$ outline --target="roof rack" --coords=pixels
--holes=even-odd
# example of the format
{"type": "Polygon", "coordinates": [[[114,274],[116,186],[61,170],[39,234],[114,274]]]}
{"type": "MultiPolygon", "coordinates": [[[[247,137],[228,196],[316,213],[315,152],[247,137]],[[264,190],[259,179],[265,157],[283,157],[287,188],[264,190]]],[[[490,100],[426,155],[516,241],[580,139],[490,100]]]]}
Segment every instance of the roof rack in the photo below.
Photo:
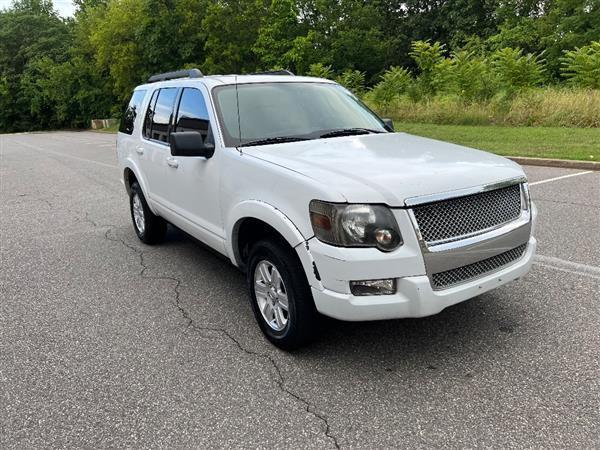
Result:
{"type": "Polygon", "coordinates": [[[152,75],[148,80],[149,83],[157,82],[162,81],[181,78],[198,78],[203,76],[202,72],[199,69],[195,68],[194,69],[184,70],[175,71],[152,75]]]}
{"type": "Polygon", "coordinates": [[[284,69],[280,70],[277,70],[260,72],[250,73],[247,75],[284,75],[295,76],[293,75],[295,74],[288,70],[284,69]]]}

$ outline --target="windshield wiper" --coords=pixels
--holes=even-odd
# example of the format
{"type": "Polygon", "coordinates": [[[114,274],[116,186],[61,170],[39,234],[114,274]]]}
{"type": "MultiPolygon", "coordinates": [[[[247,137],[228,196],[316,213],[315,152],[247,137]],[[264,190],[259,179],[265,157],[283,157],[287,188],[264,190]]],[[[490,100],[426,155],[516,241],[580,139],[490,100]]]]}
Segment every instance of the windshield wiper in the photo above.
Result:
{"type": "Polygon", "coordinates": [[[280,137],[273,137],[250,141],[239,146],[241,147],[254,146],[273,144],[291,142],[302,141],[309,140],[306,138],[297,137],[289,136],[282,136],[280,137]]]}
{"type": "Polygon", "coordinates": [[[383,131],[366,128],[345,128],[341,129],[338,129],[327,132],[318,136],[321,138],[333,137],[344,136],[359,135],[375,133],[383,133],[383,131]]]}

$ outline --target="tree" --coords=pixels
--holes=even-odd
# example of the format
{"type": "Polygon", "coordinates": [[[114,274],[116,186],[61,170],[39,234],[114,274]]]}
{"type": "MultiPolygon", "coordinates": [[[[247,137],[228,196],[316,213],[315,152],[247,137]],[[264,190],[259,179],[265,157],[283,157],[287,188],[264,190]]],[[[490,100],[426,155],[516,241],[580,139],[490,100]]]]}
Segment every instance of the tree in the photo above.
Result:
{"type": "Polygon", "coordinates": [[[206,57],[203,66],[208,73],[239,73],[256,71],[261,64],[260,57],[255,50],[255,44],[258,40],[262,17],[268,14],[269,10],[266,0],[223,0],[212,3],[207,9],[202,24],[207,37],[205,47],[206,57]]]}
{"type": "Polygon", "coordinates": [[[0,12],[0,77],[3,87],[0,102],[2,109],[0,116],[0,130],[12,131],[36,128],[40,126],[29,117],[30,107],[28,100],[21,95],[20,79],[29,65],[39,58],[48,58],[54,61],[63,62],[67,56],[67,51],[71,43],[71,30],[69,24],[58,17],[52,7],[52,2],[45,0],[22,0],[14,3],[12,8],[0,12]]]}

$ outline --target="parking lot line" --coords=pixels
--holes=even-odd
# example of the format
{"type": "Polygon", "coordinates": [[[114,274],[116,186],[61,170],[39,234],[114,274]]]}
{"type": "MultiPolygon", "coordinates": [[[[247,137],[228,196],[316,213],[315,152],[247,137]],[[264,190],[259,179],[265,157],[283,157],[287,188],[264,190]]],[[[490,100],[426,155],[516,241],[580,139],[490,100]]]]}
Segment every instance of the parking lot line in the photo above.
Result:
{"type": "Polygon", "coordinates": [[[529,183],[529,186],[533,186],[546,183],[555,181],[572,177],[588,174],[594,172],[592,171],[583,171],[585,172],[580,172],[572,174],[565,175],[552,178],[538,181],[531,183],[529,183]]]}
{"type": "Polygon", "coordinates": [[[578,275],[600,280],[600,267],[578,263],[559,258],[541,255],[535,255],[535,261],[536,265],[578,275]]]}
{"type": "Polygon", "coordinates": [[[77,160],[91,163],[106,167],[113,168],[117,168],[117,166],[101,162],[72,155],[67,154],[43,148],[29,143],[12,141],[19,145],[22,145],[30,148],[39,151],[77,160]]]}

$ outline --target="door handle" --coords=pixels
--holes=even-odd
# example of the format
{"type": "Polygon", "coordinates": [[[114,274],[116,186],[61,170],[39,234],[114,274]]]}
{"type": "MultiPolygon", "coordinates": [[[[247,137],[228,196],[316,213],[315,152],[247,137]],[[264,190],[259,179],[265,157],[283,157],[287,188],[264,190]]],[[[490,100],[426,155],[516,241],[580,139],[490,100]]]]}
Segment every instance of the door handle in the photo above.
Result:
{"type": "Polygon", "coordinates": [[[170,167],[177,168],[178,166],[178,160],[175,159],[171,157],[170,157],[168,158],[167,159],[167,163],[170,167]]]}
{"type": "Polygon", "coordinates": [[[144,151],[143,147],[136,147],[136,149],[135,149],[138,154],[142,155],[144,152],[144,151]]]}

